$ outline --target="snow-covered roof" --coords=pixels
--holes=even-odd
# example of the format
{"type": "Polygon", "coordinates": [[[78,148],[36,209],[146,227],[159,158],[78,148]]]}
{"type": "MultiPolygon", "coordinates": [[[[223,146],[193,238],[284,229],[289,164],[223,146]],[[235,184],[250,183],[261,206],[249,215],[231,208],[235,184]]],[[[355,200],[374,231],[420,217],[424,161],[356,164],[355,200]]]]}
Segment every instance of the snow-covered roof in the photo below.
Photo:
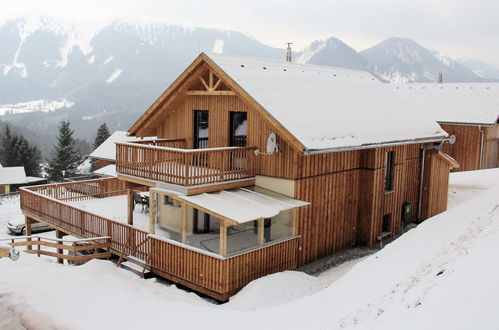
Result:
{"type": "Polygon", "coordinates": [[[419,106],[429,110],[434,119],[440,122],[445,123],[479,124],[492,125],[497,124],[499,117],[499,83],[445,83],[441,84],[435,83],[412,83],[410,84],[400,84],[392,85],[393,89],[419,106]]]}
{"type": "Polygon", "coordinates": [[[92,172],[95,174],[100,176],[111,177],[115,177],[117,176],[116,171],[116,165],[114,164],[110,164],[94,171],[92,172]]]}
{"type": "Polygon", "coordinates": [[[262,191],[263,189],[258,192],[242,188],[228,191],[224,190],[217,192],[188,196],[178,195],[179,198],[197,205],[234,221],[238,223],[242,223],[263,218],[271,218],[283,211],[307,205],[310,203],[288,197],[283,195],[271,194],[267,194],[262,191]]]}
{"type": "Polygon", "coordinates": [[[47,180],[46,179],[41,177],[27,176],[26,177],[27,183],[35,183],[43,181],[47,180]]]}
{"type": "Polygon", "coordinates": [[[228,75],[301,143],[309,151],[329,149],[357,148],[392,143],[429,139],[439,139],[447,135],[434,120],[395,92],[388,86],[378,81],[368,72],[332,67],[300,64],[243,57],[211,54],[207,56],[228,75]]]}
{"type": "Polygon", "coordinates": [[[128,132],[124,131],[116,131],[107,139],[88,156],[92,157],[92,158],[116,161],[116,147],[115,142],[129,142],[154,139],[156,138],[154,137],[139,138],[131,136],[128,136],[128,132]]]}
{"type": "Polygon", "coordinates": [[[23,166],[19,166],[15,167],[4,167],[0,168],[0,185],[17,184],[24,184],[28,183],[26,176],[25,171],[23,166]]]}

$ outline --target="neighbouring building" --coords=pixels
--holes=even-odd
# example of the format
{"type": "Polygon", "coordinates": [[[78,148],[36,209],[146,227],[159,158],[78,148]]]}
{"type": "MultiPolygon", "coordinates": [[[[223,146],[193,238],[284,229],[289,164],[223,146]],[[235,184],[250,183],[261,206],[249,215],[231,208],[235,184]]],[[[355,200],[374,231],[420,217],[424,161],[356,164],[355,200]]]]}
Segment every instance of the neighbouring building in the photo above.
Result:
{"type": "Polygon", "coordinates": [[[455,168],[454,171],[462,171],[475,170],[499,167],[499,83],[415,83],[394,85],[394,90],[406,97],[420,108],[429,112],[434,119],[438,121],[444,130],[451,136],[450,143],[445,144],[443,151],[459,162],[459,168],[455,168]]]}
{"type": "Polygon", "coordinates": [[[129,142],[146,141],[151,139],[147,139],[137,138],[129,135],[127,131],[115,131],[99,146],[88,156],[92,159],[92,164],[95,169],[92,173],[102,177],[116,177],[116,142],[129,142]]]}
{"type": "Polygon", "coordinates": [[[449,170],[457,164],[441,150],[448,135],[437,123],[367,72],[338,68],[296,64],[241,57],[201,54],[130,128],[129,133],[137,138],[155,136],[153,141],[116,142],[116,178],[23,189],[21,199],[22,209],[28,220],[45,222],[68,234],[84,237],[111,236],[113,252],[132,260],[140,259],[146,270],[222,301],[227,299],[252,280],[271,273],[293,269],[338,251],[360,245],[371,247],[400,234],[406,224],[420,221],[446,210],[449,170]],[[138,209],[132,202],[148,201],[138,209]]]}
{"type": "Polygon", "coordinates": [[[0,194],[8,194],[13,192],[17,192],[18,188],[24,186],[37,184],[46,183],[46,179],[38,177],[26,176],[25,171],[23,166],[5,167],[0,166],[0,194]]]}

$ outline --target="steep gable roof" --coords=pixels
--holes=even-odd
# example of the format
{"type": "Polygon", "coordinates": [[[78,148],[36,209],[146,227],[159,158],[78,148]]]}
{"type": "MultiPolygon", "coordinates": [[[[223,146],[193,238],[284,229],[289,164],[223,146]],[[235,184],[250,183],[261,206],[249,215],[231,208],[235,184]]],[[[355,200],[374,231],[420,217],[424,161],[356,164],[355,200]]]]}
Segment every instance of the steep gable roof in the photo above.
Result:
{"type": "Polygon", "coordinates": [[[101,159],[105,160],[116,161],[116,147],[115,142],[129,142],[145,140],[152,139],[151,137],[143,139],[128,135],[128,132],[124,131],[115,131],[100,145],[89,155],[92,158],[101,159]]]}
{"type": "Polygon", "coordinates": [[[499,83],[445,83],[441,84],[435,83],[412,83],[410,84],[398,84],[392,86],[394,90],[419,106],[428,109],[435,120],[444,123],[454,123],[480,125],[493,125],[499,122],[499,83]]]}
{"type": "Polygon", "coordinates": [[[188,71],[193,69],[203,61],[220,72],[224,81],[240,95],[265,114],[267,119],[296,146],[306,152],[343,150],[427,140],[436,140],[444,138],[446,134],[438,124],[386,86],[378,81],[367,72],[331,67],[290,63],[234,56],[202,54],[163,94],[130,129],[131,133],[136,132],[168,98],[179,90],[182,83],[188,76],[188,71]]]}

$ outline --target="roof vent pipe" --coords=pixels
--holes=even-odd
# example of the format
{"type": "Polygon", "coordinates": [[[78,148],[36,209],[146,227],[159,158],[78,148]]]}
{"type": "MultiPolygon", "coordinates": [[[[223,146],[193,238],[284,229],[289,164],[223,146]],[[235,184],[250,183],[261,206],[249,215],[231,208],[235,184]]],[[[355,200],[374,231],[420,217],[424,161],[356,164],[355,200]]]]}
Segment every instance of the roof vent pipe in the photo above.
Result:
{"type": "Polygon", "coordinates": [[[444,73],[440,72],[438,74],[438,83],[441,84],[443,83],[443,74],[444,73]]]}
{"type": "Polygon", "coordinates": [[[290,42],[285,43],[287,44],[286,53],[286,62],[292,62],[292,56],[291,45],[294,43],[290,42]]]}

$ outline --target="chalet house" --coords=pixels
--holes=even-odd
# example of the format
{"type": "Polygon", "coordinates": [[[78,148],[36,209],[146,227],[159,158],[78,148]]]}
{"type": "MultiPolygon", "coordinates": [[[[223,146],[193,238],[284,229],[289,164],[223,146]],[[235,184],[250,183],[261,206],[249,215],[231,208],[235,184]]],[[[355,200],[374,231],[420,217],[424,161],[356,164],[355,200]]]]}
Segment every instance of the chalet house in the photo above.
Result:
{"type": "Polygon", "coordinates": [[[382,240],[400,234],[405,224],[426,219],[446,209],[449,171],[456,163],[440,150],[448,136],[436,122],[423,116],[390,88],[376,80],[368,72],[229,56],[201,54],[131,127],[128,132],[137,137],[157,136],[155,141],[116,142],[116,178],[35,187],[22,190],[21,205],[28,222],[37,221],[45,222],[63,233],[84,237],[111,236],[113,252],[131,260],[140,258],[146,270],[224,302],[253,279],[272,273],[296,268],[340,250],[360,245],[375,246],[382,240]],[[139,210],[132,202],[137,194],[149,198],[149,208],[139,210]],[[94,194],[84,194],[88,187],[92,187],[94,194]]]}
{"type": "Polygon", "coordinates": [[[2,167],[0,164],[0,194],[8,194],[17,191],[19,187],[36,184],[46,183],[46,179],[38,177],[26,176],[24,166],[2,167]]]}
{"type": "Polygon", "coordinates": [[[453,171],[462,171],[475,170],[499,167],[499,83],[416,83],[414,84],[395,85],[394,90],[416,104],[422,109],[426,109],[441,126],[451,136],[450,143],[444,145],[443,151],[456,160],[460,166],[453,171]]]}

